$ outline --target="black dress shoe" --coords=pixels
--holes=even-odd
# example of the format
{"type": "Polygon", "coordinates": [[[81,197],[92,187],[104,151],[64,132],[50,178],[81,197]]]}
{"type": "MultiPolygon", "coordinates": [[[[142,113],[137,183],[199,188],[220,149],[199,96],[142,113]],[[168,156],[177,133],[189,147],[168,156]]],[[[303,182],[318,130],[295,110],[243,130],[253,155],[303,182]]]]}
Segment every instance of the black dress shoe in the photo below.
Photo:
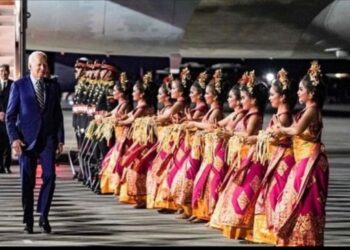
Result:
{"type": "Polygon", "coordinates": [[[31,225],[26,224],[24,229],[24,233],[27,234],[33,234],[33,226],[31,225]]]}
{"type": "Polygon", "coordinates": [[[7,173],[10,174],[13,172],[9,169],[11,168],[7,168],[7,173]]]}
{"type": "Polygon", "coordinates": [[[42,233],[50,234],[51,232],[51,227],[48,220],[44,220],[46,221],[39,221],[39,226],[42,233]]]}

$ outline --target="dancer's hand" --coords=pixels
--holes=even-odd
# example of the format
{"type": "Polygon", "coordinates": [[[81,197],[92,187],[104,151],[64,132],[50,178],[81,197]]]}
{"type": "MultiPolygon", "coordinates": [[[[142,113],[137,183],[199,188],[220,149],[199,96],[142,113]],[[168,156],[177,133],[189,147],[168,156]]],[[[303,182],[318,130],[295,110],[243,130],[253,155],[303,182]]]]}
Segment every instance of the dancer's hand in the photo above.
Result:
{"type": "Polygon", "coordinates": [[[193,121],[188,121],[190,122],[186,123],[186,128],[190,129],[195,127],[195,125],[193,121]]]}
{"type": "Polygon", "coordinates": [[[185,108],[184,113],[185,111],[186,119],[190,121],[191,119],[192,121],[192,116],[190,110],[190,108],[185,108]]]}
{"type": "Polygon", "coordinates": [[[275,138],[277,138],[281,136],[282,135],[281,126],[279,125],[275,125],[272,130],[272,136],[275,138]]]}
{"type": "Polygon", "coordinates": [[[177,115],[171,115],[171,119],[173,123],[178,124],[180,123],[180,117],[177,115]]]}
{"type": "Polygon", "coordinates": [[[218,136],[226,139],[231,138],[229,137],[233,136],[233,134],[226,130],[221,130],[218,132],[218,136]]]}

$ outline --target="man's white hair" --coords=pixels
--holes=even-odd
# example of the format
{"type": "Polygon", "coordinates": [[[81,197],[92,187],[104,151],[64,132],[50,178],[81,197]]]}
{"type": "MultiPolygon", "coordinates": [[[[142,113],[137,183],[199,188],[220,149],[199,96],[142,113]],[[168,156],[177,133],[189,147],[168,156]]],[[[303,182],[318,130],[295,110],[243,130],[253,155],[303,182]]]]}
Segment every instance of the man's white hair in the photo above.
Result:
{"type": "Polygon", "coordinates": [[[28,66],[32,64],[34,60],[34,58],[39,57],[43,57],[47,62],[47,56],[44,52],[40,51],[35,51],[31,53],[28,58],[28,66]]]}

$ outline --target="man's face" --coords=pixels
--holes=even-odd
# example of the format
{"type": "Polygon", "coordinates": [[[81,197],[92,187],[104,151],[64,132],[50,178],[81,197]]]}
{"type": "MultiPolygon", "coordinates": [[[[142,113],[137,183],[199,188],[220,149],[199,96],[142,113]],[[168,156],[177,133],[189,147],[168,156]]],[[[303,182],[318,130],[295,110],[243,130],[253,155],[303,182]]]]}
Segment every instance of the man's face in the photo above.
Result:
{"type": "Polygon", "coordinates": [[[47,69],[47,63],[46,58],[40,55],[37,56],[32,59],[32,62],[29,63],[29,68],[31,72],[31,73],[35,79],[40,79],[44,77],[45,77],[47,69]]]}
{"type": "Polygon", "coordinates": [[[0,70],[0,79],[4,81],[7,80],[8,80],[9,75],[9,71],[8,71],[3,67],[1,67],[0,70]]]}

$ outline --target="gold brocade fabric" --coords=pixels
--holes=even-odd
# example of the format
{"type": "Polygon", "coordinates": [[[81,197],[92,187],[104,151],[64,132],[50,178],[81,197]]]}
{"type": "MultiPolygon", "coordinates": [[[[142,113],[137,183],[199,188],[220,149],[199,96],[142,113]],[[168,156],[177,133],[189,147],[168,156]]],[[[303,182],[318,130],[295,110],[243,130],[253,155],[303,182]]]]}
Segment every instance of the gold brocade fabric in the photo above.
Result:
{"type": "Polygon", "coordinates": [[[322,246],[324,239],[325,217],[325,209],[328,187],[328,180],[329,176],[328,167],[328,162],[321,140],[322,122],[320,116],[318,121],[313,121],[303,133],[292,138],[293,144],[293,151],[296,163],[292,169],[280,200],[276,206],[277,215],[274,224],[277,225],[277,237],[278,235],[277,245],[286,246],[322,246]]]}
{"type": "Polygon", "coordinates": [[[253,236],[250,240],[257,243],[265,243],[275,245],[277,241],[277,237],[274,231],[273,230],[269,230],[266,222],[267,220],[266,215],[262,215],[258,214],[259,215],[255,215],[254,220],[253,236]]]}
{"type": "Polygon", "coordinates": [[[106,117],[108,118],[103,118],[101,123],[97,125],[97,127],[94,132],[93,135],[96,139],[102,141],[100,140],[106,139],[107,142],[109,142],[113,135],[114,125],[113,119],[110,117],[106,117]]]}
{"type": "Polygon", "coordinates": [[[215,131],[214,132],[210,132],[205,134],[204,137],[204,144],[203,161],[206,165],[207,164],[213,163],[215,156],[214,157],[215,149],[220,140],[220,138],[217,133],[219,132],[215,131]]]}
{"type": "Polygon", "coordinates": [[[287,239],[278,238],[277,243],[278,246],[322,246],[324,241],[325,216],[315,217],[310,213],[303,215],[299,214],[296,219],[296,223],[293,230],[293,234],[287,239]]]}
{"type": "Polygon", "coordinates": [[[313,152],[313,148],[315,144],[319,144],[320,142],[321,133],[322,129],[322,123],[319,121],[315,121],[311,124],[310,124],[308,128],[301,134],[292,138],[294,155],[296,162],[300,161],[302,159],[310,156],[313,152]]]}
{"type": "Polygon", "coordinates": [[[154,143],[156,140],[156,125],[154,119],[151,117],[143,117],[135,119],[130,129],[130,132],[129,137],[131,137],[133,141],[133,142],[138,143],[142,145],[146,145],[149,143],[154,143]]]}
{"type": "MultiPolygon", "coordinates": [[[[229,138],[231,139],[228,140],[227,147],[226,160],[229,166],[231,166],[233,162],[236,157],[235,157],[237,154],[237,160],[238,164],[240,164],[241,154],[240,152],[242,148],[244,145],[244,138],[236,135],[233,136],[229,138]]],[[[239,168],[239,167],[240,166],[236,167],[239,168]]]]}
{"type": "Polygon", "coordinates": [[[166,152],[166,153],[170,153],[172,149],[172,145],[171,143],[173,138],[172,137],[172,132],[174,128],[174,126],[172,125],[166,125],[168,126],[163,126],[162,129],[157,130],[158,132],[158,150],[156,151],[160,152],[162,150],[166,152]]]}
{"type": "Polygon", "coordinates": [[[96,124],[95,120],[92,120],[89,124],[87,128],[86,129],[85,137],[88,139],[92,139],[96,129],[97,129],[98,125],[96,124]]]}
{"type": "MultiPolygon", "coordinates": [[[[190,140],[191,153],[191,157],[194,159],[200,159],[202,154],[203,146],[203,132],[199,131],[197,131],[192,137],[190,140]]],[[[190,138],[190,135],[189,136],[190,138]]]]}
{"type": "Polygon", "coordinates": [[[293,139],[293,150],[294,156],[296,161],[299,161],[305,158],[310,156],[312,154],[315,143],[311,141],[305,141],[302,137],[298,136],[295,136],[293,139]]]}
{"type": "Polygon", "coordinates": [[[116,139],[118,140],[124,136],[125,135],[125,131],[127,128],[123,126],[115,126],[114,131],[116,139]]]}
{"type": "Polygon", "coordinates": [[[269,133],[264,130],[260,130],[257,139],[256,148],[254,154],[254,161],[258,161],[262,164],[263,164],[267,163],[270,158],[271,158],[270,143],[269,141],[271,137],[270,133],[269,133]]]}

